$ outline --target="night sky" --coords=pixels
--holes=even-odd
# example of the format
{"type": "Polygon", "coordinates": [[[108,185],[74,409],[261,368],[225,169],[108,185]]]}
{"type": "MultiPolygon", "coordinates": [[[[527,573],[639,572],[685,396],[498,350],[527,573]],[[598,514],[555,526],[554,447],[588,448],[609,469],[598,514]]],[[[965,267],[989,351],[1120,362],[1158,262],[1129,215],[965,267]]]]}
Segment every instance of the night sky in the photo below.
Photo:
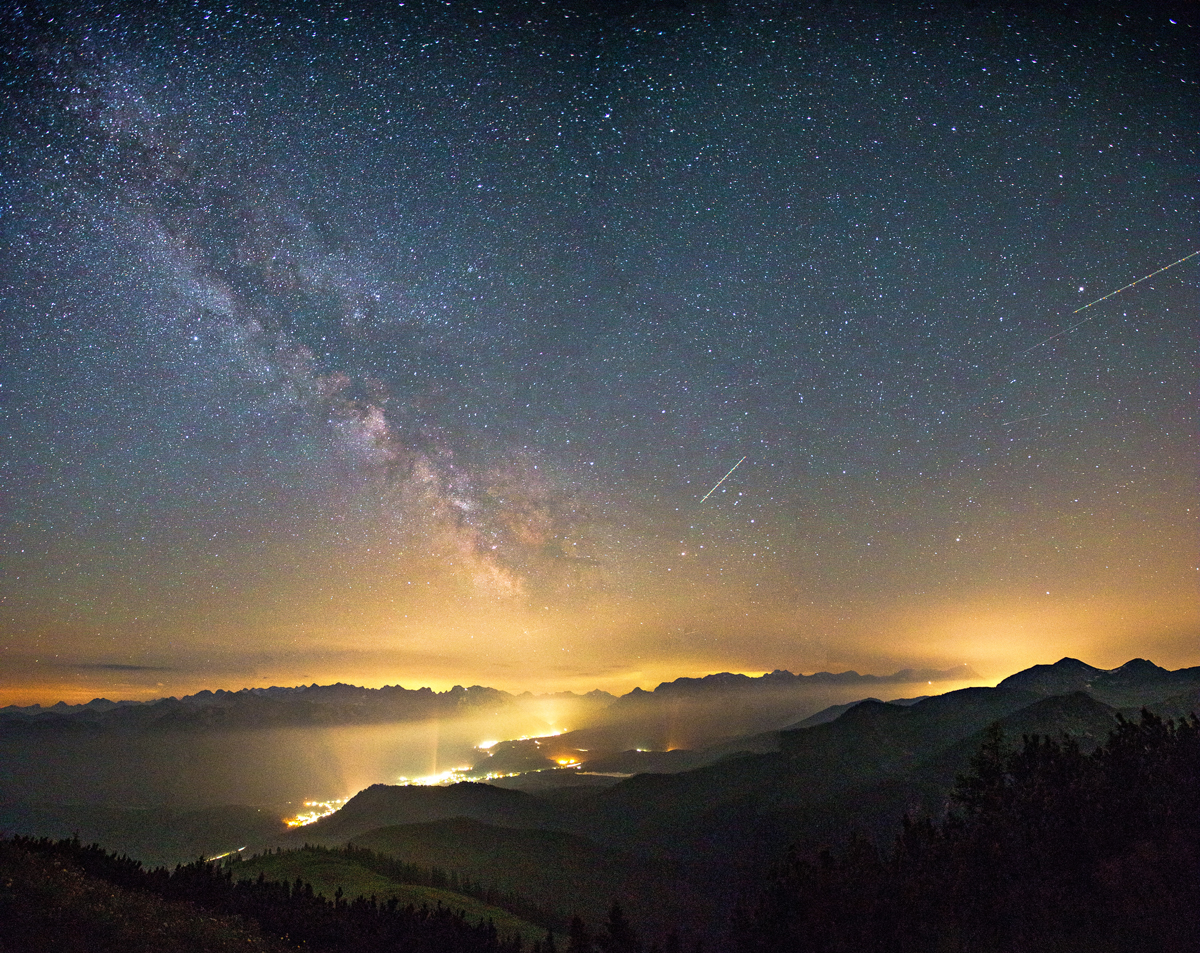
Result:
{"type": "Polygon", "coordinates": [[[869,671],[969,663],[987,679],[1068,655],[1108,668],[1140,655],[1170,667],[1200,664],[1197,576],[1197,310],[1200,251],[1200,17],[1194,7],[1076,5],[1034,14],[1014,5],[729,3],[398,3],[364,17],[365,5],[224,5],[4,4],[0,190],[0,704],[152,697],[209,688],[318,682],[619,691],[709,671],[869,671]],[[1084,305],[1176,261],[1176,266],[1075,314],[1084,305]]]}

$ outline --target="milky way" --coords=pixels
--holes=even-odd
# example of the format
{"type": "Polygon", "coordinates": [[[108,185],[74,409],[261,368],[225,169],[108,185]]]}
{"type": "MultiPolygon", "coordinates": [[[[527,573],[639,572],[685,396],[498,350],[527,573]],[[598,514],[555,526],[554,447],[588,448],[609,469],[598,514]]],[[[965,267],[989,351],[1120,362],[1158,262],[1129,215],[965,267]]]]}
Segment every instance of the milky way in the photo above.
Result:
{"type": "Polygon", "coordinates": [[[1182,665],[1195,647],[1195,260],[1107,294],[1199,248],[1195,167],[1200,37],[1194,11],[1018,13],[775,4],[418,6],[368,18],[349,8],[309,15],[195,7],[168,13],[100,3],[4,10],[2,463],[4,576],[0,614],[11,686],[68,685],[103,666],[144,667],[156,681],[125,692],[229,680],[351,679],[623,685],[668,672],[969,664],[999,673],[1056,651],[1107,666],[1141,653],[1182,665]]]}

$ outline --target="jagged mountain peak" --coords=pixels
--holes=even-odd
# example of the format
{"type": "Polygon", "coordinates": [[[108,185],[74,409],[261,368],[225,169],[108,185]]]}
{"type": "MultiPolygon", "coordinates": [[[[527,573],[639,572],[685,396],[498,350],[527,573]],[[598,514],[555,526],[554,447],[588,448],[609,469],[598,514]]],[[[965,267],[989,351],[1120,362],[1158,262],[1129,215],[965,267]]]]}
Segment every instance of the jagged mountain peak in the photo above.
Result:
{"type": "Polygon", "coordinates": [[[1074,658],[1065,658],[1051,665],[1038,665],[1012,675],[999,683],[999,688],[1028,691],[1042,696],[1061,695],[1079,691],[1086,691],[1107,704],[1122,706],[1141,704],[1168,693],[1175,693],[1199,680],[1196,672],[1189,670],[1171,671],[1143,658],[1135,658],[1116,668],[1107,670],[1093,667],[1074,658]]]}
{"type": "Polygon", "coordinates": [[[1056,695],[1086,689],[1094,679],[1103,674],[1105,670],[1096,668],[1074,658],[1066,657],[1055,663],[1036,665],[1010,676],[999,683],[999,688],[1020,689],[1046,695],[1056,695]]]}
{"type": "Polygon", "coordinates": [[[1095,670],[1095,668],[1087,664],[1076,658],[1067,656],[1054,663],[1055,667],[1082,670],[1095,670]]]}
{"type": "Polygon", "coordinates": [[[1110,671],[1110,676],[1118,673],[1130,675],[1158,675],[1169,674],[1167,670],[1148,660],[1139,657],[1130,660],[1117,668],[1110,671]]]}

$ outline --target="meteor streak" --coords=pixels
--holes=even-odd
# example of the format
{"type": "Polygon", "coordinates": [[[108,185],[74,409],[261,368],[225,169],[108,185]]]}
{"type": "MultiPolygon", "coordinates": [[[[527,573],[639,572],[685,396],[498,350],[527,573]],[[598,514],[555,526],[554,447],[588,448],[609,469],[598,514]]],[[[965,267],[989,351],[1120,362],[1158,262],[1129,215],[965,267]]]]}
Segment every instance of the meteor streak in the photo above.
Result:
{"type": "MultiPolygon", "coordinates": [[[[1094,319],[1097,315],[1089,315],[1067,327],[1039,341],[1017,354],[995,369],[991,375],[979,386],[980,395],[975,400],[962,405],[966,408],[977,407],[989,399],[989,394],[993,387],[1003,382],[999,378],[1005,378],[1009,385],[1017,384],[1018,380],[1012,367],[1016,362],[1033,351],[1073,331],[1094,319]]],[[[1076,315],[1151,278],[1199,256],[1199,249],[1155,270],[1076,309],[1070,315],[1076,315]]],[[[1007,427],[1020,422],[1047,415],[1039,414],[1002,422],[1001,426],[1007,427]]]]}
{"type": "Polygon", "coordinates": [[[1046,412],[1040,414],[1024,417],[1002,423],[1001,426],[1007,427],[1008,426],[1025,421],[1042,417],[1048,416],[1050,412],[1046,412]]]}
{"type": "MultiPolygon", "coordinates": [[[[1072,315],[1077,314],[1142,282],[1200,255],[1200,250],[1197,250],[1136,280],[1086,304],[1072,312],[1072,315]]],[[[1041,346],[1069,333],[1092,320],[1095,316],[1089,316],[1077,323],[1035,344],[1021,353],[1022,356],[1041,346]]]]}
{"type": "Polygon", "coordinates": [[[746,458],[744,455],[702,498],[699,502],[703,503],[737,468],[746,458]]]}

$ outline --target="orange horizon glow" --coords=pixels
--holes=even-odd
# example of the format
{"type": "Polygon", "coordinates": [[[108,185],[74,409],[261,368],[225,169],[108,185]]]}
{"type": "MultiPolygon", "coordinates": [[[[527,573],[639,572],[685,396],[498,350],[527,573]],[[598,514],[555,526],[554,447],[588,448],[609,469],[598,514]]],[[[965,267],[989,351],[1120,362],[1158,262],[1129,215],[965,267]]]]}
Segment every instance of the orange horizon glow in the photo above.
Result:
{"type": "Polygon", "coordinates": [[[580,632],[570,629],[575,617],[565,613],[527,637],[516,628],[529,622],[529,608],[480,607],[470,627],[460,624],[445,630],[441,641],[393,639],[394,648],[373,630],[341,634],[338,643],[314,633],[287,650],[274,637],[249,658],[230,649],[168,660],[153,655],[115,665],[89,646],[53,660],[9,650],[0,677],[0,707],[86,703],[95,699],[144,701],[208,691],[344,683],[373,689],[391,685],[445,692],[456,686],[484,686],[513,694],[604,691],[619,696],[638,688],[649,692],[663,682],[729,672],[755,678],[778,668],[800,674],[852,671],[886,677],[906,668],[944,670],[966,663],[979,675],[968,683],[985,686],[1035,664],[1048,664],[1069,656],[1106,670],[1139,656],[1171,670],[1200,664],[1200,600],[1186,590],[1163,591],[1157,598],[1118,591],[1095,595],[1077,589],[1060,592],[998,592],[944,599],[861,601],[837,616],[827,610],[759,608],[752,614],[698,607],[669,625],[667,608],[658,605],[638,620],[631,606],[605,614],[580,632]],[[492,650],[480,656],[474,633],[488,631],[492,650]],[[488,612],[495,613],[497,625],[487,628],[488,612]],[[613,635],[600,630],[602,624],[613,625],[613,635]]]}
{"type": "MultiPolygon", "coordinates": [[[[335,673],[321,679],[298,681],[261,679],[258,684],[215,683],[200,679],[175,686],[173,692],[132,687],[126,691],[105,691],[98,685],[87,687],[69,683],[0,686],[0,708],[40,706],[46,710],[57,704],[82,705],[95,700],[149,702],[170,698],[180,698],[207,690],[233,692],[255,688],[302,688],[314,684],[325,686],[341,683],[363,688],[376,689],[400,685],[409,690],[428,688],[441,695],[456,686],[478,686],[496,689],[516,697],[528,691],[538,698],[569,690],[580,697],[594,690],[605,691],[617,698],[637,688],[650,693],[660,684],[680,678],[701,678],[716,674],[739,674],[756,679],[776,669],[757,669],[738,671],[723,669],[690,669],[681,674],[647,681],[608,681],[590,686],[574,684],[571,688],[541,686],[537,689],[491,685],[475,680],[408,679],[405,684],[391,679],[357,680],[335,673]]],[[[889,682],[876,686],[865,684],[861,687],[865,693],[922,684],[929,684],[929,694],[941,694],[967,687],[993,687],[1011,674],[1039,664],[1051,664],[1064,657],[1073,657],[1100,669],[1113,669],[1134,658],[1145,658],[1168,669],[1186,668],[1200,664],[1200,659],[1185,659],[1177,664],[1164,664],[1151,653],[1128,655],[1119,661],[1103,660],[1099,662],[1085,654],[1068,653],[1037,658],[999,674],[981,675],[977,678],[931,682],[889,682]]],[[[811,669],[793,674],[813,675],[825,670],[839,675],[851,668],[811,669]]],[[[867,672],[854,668],[861,675],[892,676],[896,671],[867,672]]],[[[480,744],[482,750],[498,742],[480,744]]],[[[552,737],[557,732],[539,737],[552,737]]]]}

